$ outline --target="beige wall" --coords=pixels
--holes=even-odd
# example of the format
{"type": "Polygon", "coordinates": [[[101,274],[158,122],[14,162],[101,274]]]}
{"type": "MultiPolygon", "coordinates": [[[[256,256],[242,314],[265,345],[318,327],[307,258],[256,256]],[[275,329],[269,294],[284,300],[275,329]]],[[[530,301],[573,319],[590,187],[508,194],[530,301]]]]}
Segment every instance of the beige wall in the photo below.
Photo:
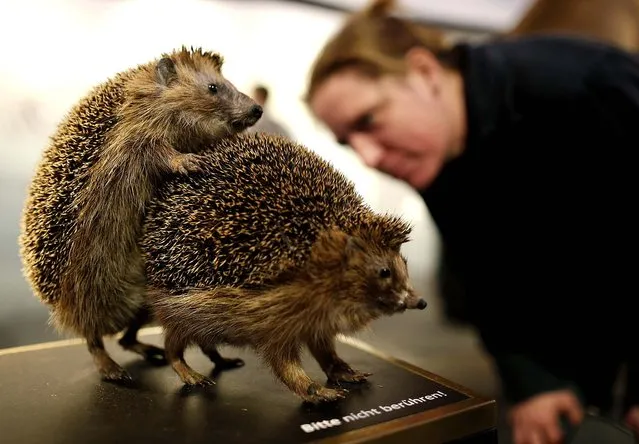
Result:
{"type": "Polygon", "coordinates": [[[564,32],[575,33],[608,41],[616,44],[628,50],[639,51],[639,0],[538,0],[529,10],[519,24],[511,30],[510,35],[518,35],[542,32],[564,32]]]}

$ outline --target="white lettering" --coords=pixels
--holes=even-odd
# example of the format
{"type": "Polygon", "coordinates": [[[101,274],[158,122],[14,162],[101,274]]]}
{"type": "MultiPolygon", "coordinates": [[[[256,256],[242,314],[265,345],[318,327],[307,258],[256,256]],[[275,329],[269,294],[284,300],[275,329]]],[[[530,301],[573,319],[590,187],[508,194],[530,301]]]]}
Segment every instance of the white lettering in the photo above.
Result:
{"type": "Polygon", "coordinates": [[[429,394],[414,398],[410,398],[402,400],[396,403],[392,403],[388,405],[380,405],[376,408],[372,408],[368,410],[362,410],[358,412],[352,412],[344,416],[340,419],[334,418],[300,425],[300,428],[306,433],[311,433],[318,431],[340,426],[344,423],[349,423],[379,415],[423,403],[425,403],[448,396],[446,393],[438,390],[429,394]]]}

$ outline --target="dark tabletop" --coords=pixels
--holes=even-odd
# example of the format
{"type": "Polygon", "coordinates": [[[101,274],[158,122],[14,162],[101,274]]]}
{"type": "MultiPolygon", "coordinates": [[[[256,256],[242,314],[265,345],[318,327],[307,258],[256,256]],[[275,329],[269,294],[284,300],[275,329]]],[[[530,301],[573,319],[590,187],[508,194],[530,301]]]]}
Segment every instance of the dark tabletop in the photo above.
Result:
{"type": "MultiPolygon", "coordinates": [[[[101,381],[83,343],[56,343],[0,351],[0,442],[8,443],[124,443],[146,441],[157,443],[260,442],[297,443],[342,435],[347,432],[372,426],[389,428],[400,427],[401,419],[433,421],[440,415],[488,404],[462,387],[420,370],[414,371],[397,362],[383,359],[374,350],[362,349],[347,343],[338,343],[338,353],[355,368],[373,373],[368,383],[361,385],[344,385],[349,391],[348,398],[334,404],[319,406],[306,405],[273,377],[269,371],[250,350],[221,348],[226,357],[241,357],[247,364],[243,367],[218,374],[212,373],[213,365],[197,348],[187,350],[186,359],[193,368],[216,379],[217,385],[206,389],[186,389],[170,367],[148,364],[134,353],[123,351],[113,340],[106,345],[113,358],[127,369],[135,380],[133,385],[121,386],[101,381]]],[[[303,364],[310,377],[323,384],[327,381],[316,363],[306,354],[303,364]]],[[[144,336],[144,342],[162,345],[161,335],[152,334],[144,336]]]]}

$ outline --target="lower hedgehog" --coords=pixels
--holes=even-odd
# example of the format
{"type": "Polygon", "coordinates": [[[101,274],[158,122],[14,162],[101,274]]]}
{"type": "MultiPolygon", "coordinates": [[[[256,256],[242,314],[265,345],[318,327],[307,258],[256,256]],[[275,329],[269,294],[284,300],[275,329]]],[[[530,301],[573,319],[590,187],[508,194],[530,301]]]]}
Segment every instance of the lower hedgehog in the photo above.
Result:
{"type": "Polygon", "coordinates": [[[222,358],[217,350],[218,345],[250,346],[262,357],[282,383],[306,402],[332,401],[344,396],[344,390],[327,388],[310,379],[301,366],[300,349],[306,345],[331,381],[363,382],[370,374],[353,369],[336,354],[335,343],[336,335],[355,333],[376,318],[413,308],[424,309],[427,303],[417,296],[409,281],[406,259],[401,255],[400,248],[408,239],[412,227],[399,218],[378,214],[369,209],[347,179],[318,156],[304,147],[284,138],[262,134],[239,135],[218,142],[215,149],[205,153],[207,161],[202,173],[170,177],[159,189],[147,212],[141,244],[146,267],[148,304],[165,332],[165,350],[168,361],[185,384],[212,384],[211,380],[190,368],[182,356],[189,345],[197,345],[218,364],[236,364],[240,361],[222,358]]]}

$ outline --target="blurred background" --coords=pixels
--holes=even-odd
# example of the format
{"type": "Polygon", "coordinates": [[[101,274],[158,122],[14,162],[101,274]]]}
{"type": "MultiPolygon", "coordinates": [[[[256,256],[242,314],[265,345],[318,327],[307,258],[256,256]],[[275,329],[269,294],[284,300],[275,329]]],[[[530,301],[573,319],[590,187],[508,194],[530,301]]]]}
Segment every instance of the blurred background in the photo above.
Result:
{"type": "MultiPolygon", "coordinates": [[[[260,84],[267,90],[266,116],[278,124],[281,132],[315,150],[351,178],[366,200],[377,210],[394,212],[411,221],[415,227],[412,241],[405,248],[415,286],[430,303],[428,310],[379,321],[363,338],[380,348],[488,396],[499,396],[489,362],[483,353],[472,330],[449,324],[441,313],[435,274],[439,256],[439,237],[423,201],[406,185],[365,167],[349,149],[337,145],[325,129],[313,120],[301,99],[310,66],[323,43],[336,31],[349,11],[365,6],[365,0],[264,1],[230,0],[5,0],[0,3],[0,242],[0,348],[59,339],[47,323],[48,312],[33,295],[22,274],[17,242],[21,211],[28,182],[51,133],[68,108],[93,86],[119,71],[147,61],[184,44],[220,52],[226,58],[222,73],[241,90],[251,95],[260,84]]],[[[401,14],[445,31],[450,41],[490,39],[500,35],[545,32],[574,32],[609,41],[634,51],[639,47],[639,0],[399,0],[401,14]]]]}

